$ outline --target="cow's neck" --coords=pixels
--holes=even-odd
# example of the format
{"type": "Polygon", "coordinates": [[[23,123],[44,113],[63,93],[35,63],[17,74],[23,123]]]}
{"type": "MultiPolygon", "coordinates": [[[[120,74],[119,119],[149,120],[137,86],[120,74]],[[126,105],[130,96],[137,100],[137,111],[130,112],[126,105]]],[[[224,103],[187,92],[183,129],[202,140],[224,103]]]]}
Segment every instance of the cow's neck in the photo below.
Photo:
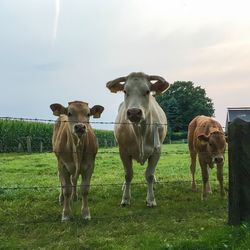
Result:
{"type": "Polygon", "coordinates": [[[152,128],[151,123],[152,125],[152,117],[150,113],[149,113],[144,120],[140,123],[134,123],[133,126],[133,130],[137,139],[139,151],[139,161],[141,165],[143,165],[145,161],[145,146],[148,135],[150,132],[152,128]]]}
{"type": "Polygon", "coordinates": [[[74,177],[75,178],[77,179],[80,173],[80,166],[83,159],[83,155],[86,149],[86,145],[88,142],[88,135],[86,134],[80,138],[75,135],[72,135],[70,131],[68,131],[69,138],[71,138],[71,142],[73,143],[69,143],[72,145],[73,158],[76,168],[75,174],[74,177]]]}

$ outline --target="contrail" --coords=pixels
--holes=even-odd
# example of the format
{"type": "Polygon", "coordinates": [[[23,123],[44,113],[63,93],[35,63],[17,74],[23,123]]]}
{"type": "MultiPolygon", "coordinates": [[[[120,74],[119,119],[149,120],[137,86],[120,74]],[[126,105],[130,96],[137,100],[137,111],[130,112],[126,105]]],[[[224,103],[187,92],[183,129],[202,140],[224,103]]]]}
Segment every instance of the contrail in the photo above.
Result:
{"type": "Polygon", "coordinates": [[[55,0],[55,15],[54,20],[53,35],[53,44],[54,46],[57,36],[58,24],[59,20],[60,10],[60,0],[55,0]]]}

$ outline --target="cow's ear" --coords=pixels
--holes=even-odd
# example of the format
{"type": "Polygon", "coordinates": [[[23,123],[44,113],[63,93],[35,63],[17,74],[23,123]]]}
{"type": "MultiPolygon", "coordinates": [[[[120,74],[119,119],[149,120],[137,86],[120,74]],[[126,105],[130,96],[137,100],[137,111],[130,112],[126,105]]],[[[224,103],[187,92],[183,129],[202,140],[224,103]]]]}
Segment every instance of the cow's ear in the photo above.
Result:
{"type": "Polygon", "coordinates": [[[204,134],[200,134],[198,137],[198,140],[203,144],[204,144],[208,143],[209,139],[209,136],[208,136],[204,134]]]}
{"type": "Polygon", "coordinates": [[[125,77],[120,77],[116,79],[108,82],[106,85],[107,88],[113,93],[117,93],[119,91],[123,91],[124,89],[124,82],[126,82],[127,78],[125,77]]]}
{"type": "Polygon", "coordinates": [[[53,112],[53,115],[58,116],[60,116],[62,114],[67,115],[67,108],[66,108],[60,104],[56,103],[52,104],[51,103],[50,107],[53,112]]]}
{"type": "Polygon", "coordinates": [[[157,95],[158,95],[166,91],[169,87],[169,83],[167,81],[163,80],[159,80],[156,82],[151,84],[150,90],[156,94],[157,95]]]}
{"type": "Polygon", "coordinates": [[[93,106],[90,110],[90,114],[93,115],[93,118],[100,118],[102,112],[104,111],[104,107],[100,105],[97,105],[93,106]]]}

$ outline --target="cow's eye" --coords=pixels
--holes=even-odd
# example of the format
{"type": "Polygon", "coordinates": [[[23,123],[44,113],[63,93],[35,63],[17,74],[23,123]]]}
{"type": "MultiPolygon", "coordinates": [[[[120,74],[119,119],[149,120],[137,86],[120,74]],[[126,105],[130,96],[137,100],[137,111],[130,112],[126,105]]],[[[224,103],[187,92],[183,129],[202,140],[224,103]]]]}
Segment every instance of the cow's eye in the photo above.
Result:
{"type": "Polygon", "coordinates": [[[92,115],[89,113],[86,115],[89,117],[92,115]]]}
{"type": "Polygon", "coordinates": [[[72,113],[70,112],[68,112],[68,117],[71,117],[72,115],[72,113]]]}
{"type": "Polygon", "coordinates": [[[124,94],[127,96],[129,96],[129,95],[126,90],[124,90],[124,94]]]}
{"type": "Polygon", "coordinates": [[[148,90],[147,90],[144,96],[145,96],[149,95],[150,91],[148,90]]]}

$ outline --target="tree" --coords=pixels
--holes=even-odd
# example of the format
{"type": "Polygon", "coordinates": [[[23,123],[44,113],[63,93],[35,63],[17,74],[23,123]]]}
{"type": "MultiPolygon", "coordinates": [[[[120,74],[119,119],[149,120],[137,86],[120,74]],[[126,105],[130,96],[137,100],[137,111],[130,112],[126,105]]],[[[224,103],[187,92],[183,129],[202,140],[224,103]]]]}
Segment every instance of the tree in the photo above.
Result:
{"type": "Polygon", "coordinates": [[[158,96],[156,99],[166,114],[168,118],[169,127],[175,132],[182,131],[187,131],[188,126],[189,122],[196,116],[199,115],[214,116],[214,105],[211,99],[206,96],[206,91],[199,86],[195,87],[193,83],[189,81],[188,82],[182,81],[175,81],[170,87],[162,96],[158,96]]]}

